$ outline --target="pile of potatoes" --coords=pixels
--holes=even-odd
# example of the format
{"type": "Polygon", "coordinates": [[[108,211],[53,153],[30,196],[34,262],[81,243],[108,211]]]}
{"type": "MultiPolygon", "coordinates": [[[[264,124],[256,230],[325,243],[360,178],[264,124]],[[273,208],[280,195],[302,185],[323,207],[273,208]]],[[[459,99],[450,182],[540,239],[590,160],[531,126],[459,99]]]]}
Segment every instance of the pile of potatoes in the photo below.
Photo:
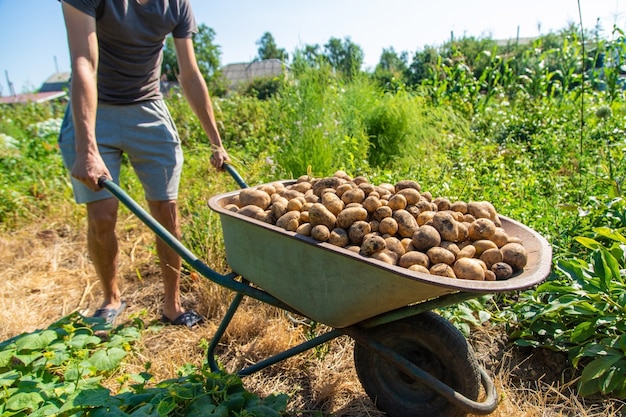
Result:
{"type": "Polygon", "coordinates": [[[314,178],[304,175],[288,186],[278,182],[244,189],[232,198],[224,208],[305,236],[356,252],[363,256],[424,273],[453,278],[490,281],[507,279],[523,269],[527,262],[527,252],[519,239],[506,235],[493,204],[486,202],[451,202],[444,197],[433,198],[429,192],[422,192],[417,181],[403,180],[393,184],[385,183],[373,185],[363,176],[352,178],[342,171],[337,171],[332,177],[314,178]]]}

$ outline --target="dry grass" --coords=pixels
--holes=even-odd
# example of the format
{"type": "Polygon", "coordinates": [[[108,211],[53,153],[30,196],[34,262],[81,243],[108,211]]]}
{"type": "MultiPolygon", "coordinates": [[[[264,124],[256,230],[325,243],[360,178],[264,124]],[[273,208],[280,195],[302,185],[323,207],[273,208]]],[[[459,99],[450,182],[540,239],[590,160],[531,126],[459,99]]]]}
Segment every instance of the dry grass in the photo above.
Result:
{"type": "MultiPolygon", "coordinates": [[[[87,256],[82,225],[69,226],[43,221],[0,238],[0,257],[3,261],[0,283],[0,341],[21,333],[44,328],[59,318],[75,311],[90,315],[100,302],[100,289],[87,256]]],[[[507,347],[502,330],[495,328],[475,329],[471,341],[479,359],[493,378],[500,396],[500,404],[492,417],[546,417],[550,416],[593,417],[624,417],[624,404],[616,401],[588,401],[577,397],[562,358],[535,351],[524,352],[507,347]]],[[[294,416],[315,416],[324,415],[356,417],[385,415],[376,409],[361,387],[352,364],[353,341],[345,336],[327,344],[327,351],[313,350],[289,359],[244,379],[246,388],[261,395],[282,392],[290,394],[289,411],[294,416]]],[[[211,338],[232,295],[227,290],[187,272],[183,278],[183,303],[188,308],[195,308],[209,319],[206,325],[193,331],[175,327],[159,327],[155,330],[147,330],[139,344],[137,354],[126,362],[118,374],[143,371],[146,362],[152,363],[151,371],[157,381],[176,376],[177,370],[186,363],[202,364],[205,352],[203,348],[211,338]]],[[[283,350],[304,339],[305,327],[289,320],[283,312],[253,300],[246,300],[241,306],[219,348],[220,361],[229,372],[283,350]]],[[[139,317],[146,322],[156,322],[160,316],[161,290],[158,268],[152,250],[152,235],[133,216],[120,220],[122,292],[129,306],[121,317],[122,321],[139,317]]],[[[106,384],[116,387],[115,374],[106,384]]]]}

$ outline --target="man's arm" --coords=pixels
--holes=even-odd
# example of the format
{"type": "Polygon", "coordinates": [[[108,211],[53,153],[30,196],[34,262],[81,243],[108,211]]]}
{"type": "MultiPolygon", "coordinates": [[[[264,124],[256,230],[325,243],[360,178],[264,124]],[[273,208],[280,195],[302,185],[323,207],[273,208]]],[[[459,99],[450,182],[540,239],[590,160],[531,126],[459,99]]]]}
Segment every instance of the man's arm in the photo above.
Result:
{"type": "Polygon", "coordinates": [[[109,171],[104,164],[97,147],[95,129],[98,94],[97,90],[98,42],[96,32],[95,18],[63,2],[63,12],[67,31],[71,60],[72,73],[71,90],[71,103],[72,113],[75,130],[77,158],[71,172],[72,176],[84,183],[94,191],[101,189],[97,180],[102,176],[110,177],[109,171]]]}
{"type": "Polygon", "coordinates": [[[220,169],[225,161],[229,161],[229,157],[223,146],[217,126],[207,86],[198,67],[193,47],[193,43],[191,38],[174,38],[174,42],[180,71],[180,82],[186,97],[192,109],[198,118],[212,145],[213,154],[211,158],[211,162],[214,167],[220,169]]]}

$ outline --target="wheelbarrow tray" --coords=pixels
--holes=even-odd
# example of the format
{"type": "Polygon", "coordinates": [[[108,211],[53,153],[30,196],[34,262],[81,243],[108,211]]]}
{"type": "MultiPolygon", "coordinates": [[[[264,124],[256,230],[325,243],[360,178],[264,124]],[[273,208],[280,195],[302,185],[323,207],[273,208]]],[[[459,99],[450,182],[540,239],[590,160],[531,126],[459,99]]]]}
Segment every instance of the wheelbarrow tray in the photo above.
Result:
{"type": "MultiPolygon", "coordinates": [[[[337,328],[346,327],[375,316],[406,306],[456,292],[472,292],[478,295],[490,293],[507,292],[528,288],[544,280],[550,272],[552,250],[547,241],[535,231],[509,218],[500,215],[502,226],[509,235],[520,238],[528,253],[528,261],[524,270],[508,280],[496,281],[479,281],[455,279],[420,273],[362,256],[349,250],[325,243],[231,211],[224,208],[240,191],[236,191],[214,196],[209,200],[209,207],[220,215],[227,261],[233,271],[310,319],[337,328]]],[[[289,180],[282,181],[286,186],[294,182],[289,180]]]]}

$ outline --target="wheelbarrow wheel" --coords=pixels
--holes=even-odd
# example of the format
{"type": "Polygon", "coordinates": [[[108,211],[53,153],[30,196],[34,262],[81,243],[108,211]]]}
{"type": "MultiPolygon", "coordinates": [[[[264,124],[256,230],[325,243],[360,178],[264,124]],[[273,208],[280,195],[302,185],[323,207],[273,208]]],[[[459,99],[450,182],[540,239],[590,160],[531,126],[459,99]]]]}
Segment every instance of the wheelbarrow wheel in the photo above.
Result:
{"type": "MultiPolygon", "coordinates": [[[[429,374],[471,400],[476,400],[479,394],[481,378],[478,364],[473,350],[463,335],[450,323],[435,313],[426,312],[419,315],[406,318],[367,330],[368,336],[411,362],[429,374]]],[[[402,371],[372,349],[356,342],[354,350],[354,361],[358,377],[366,392],[379,409],[385,412],[391,417],[427,416],[432,417],[459,417],[467,414],[422,382],[402,371]]]]}

